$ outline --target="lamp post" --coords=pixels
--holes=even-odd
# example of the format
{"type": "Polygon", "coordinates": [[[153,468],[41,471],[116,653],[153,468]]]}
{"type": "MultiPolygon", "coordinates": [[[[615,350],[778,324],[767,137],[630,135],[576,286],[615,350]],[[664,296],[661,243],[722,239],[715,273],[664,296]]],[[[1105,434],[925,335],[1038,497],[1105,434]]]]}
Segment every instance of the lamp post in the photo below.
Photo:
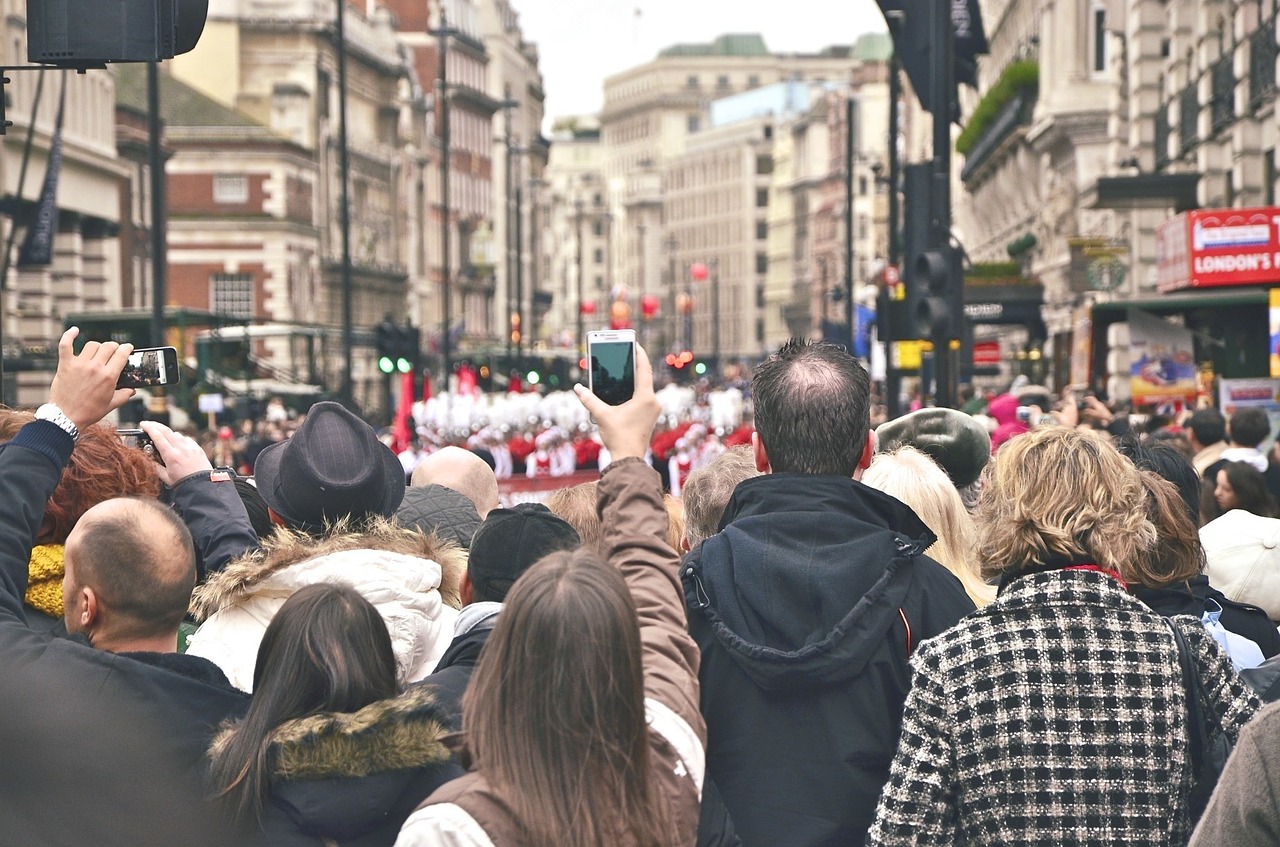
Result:
{"type": "Polygon", "coordinates": [[[678,284],[676,266],[676,252],[679,244],[673,235],[669,235],[664,242],[664,247],[668,254],[669,265],[668,276],[669,313],[671,330],[669,334],[669,338],[665,339],[667,346],[674,348],[674,341],[677,317],[676,298],[676,289],[678,284]]]}
{"type": "Polygon", "coordinates": [[[583,199],[579,198],[574,201],[576,217],[576,291],[577,307],[576,328],[577,334],[576,343],[580,359],[584,353],[584,315],[583,260],[583,235],[582,231],[584,204],[583,199]]]}
{"type": "MultiPolygon", "coordinates": [[[[529,204],[530,208],[529,245],[530,262],[529,266],[530,286],[528,325],[530,330],[528,347],[531,351],[538,338],[537,299],[539,288],[539,274],[542,255],[542,243],[538,220],[538,211],[539,203],[538,190],[547,184],[541,179],[534,177],[529,180],[529,204]]],[[[522,295],[520,306],[523,308],[524,299],[522,295]]],[[[523,329],[525,322],[522,316],[521,324],[523,329]]],[[[522,331],[522,342],[525,335],[522,331]]]]}
{"type": "Polygon", "coordinates": [[[720,321],[720,297],[718,263],[718,257],[712,256],[709,261],[710,269],[710,281],[712,300],[712,350],[713,372],[714,377],[718,381],[722,372],[722,368],[720,360],[721,354],[720,321]]]}
{"type": "MultiPolygon", "coordinates": [[[[508,97],[500,102],[499,106],[504,112],[504,135],[502,141],[505,147],[504,168],[504,203],[505,291],[508,315],[512,312],[511,305],[515,295],[514,286],[515,271],[513,253],[513,217],[512,213],[513,191],[513,157],[512,110],[519,107],[519,102],[508,97]]],[[[506,353],[509,364],[511,362],[514,340],[512,334],[514,329],[509,318],[506,345],[506,353]]]]}
{"type": "Polygon", "coordinates": [[[350,237],[349,184],[349,152],[347,132],[347,85],[344,8],[347,0],[336,0],[335,45],[339,95],[339,125],[338,129],[340,202],[339,216],[342,258],[341,263],[343,370],[341,384],[341,397],[343,405],[350,409],[354,409],[353,360],[353,289],[350,237]]]}
{"type": "Polygon", "coordinates": [[[450,208],[450,185],[449,176],[451,165],[450,134],[450,107],[448,89],[447,65],[448,37],[456,32],[447,25],[445,9],[440,7],[440,25],[433,33],[439,40],[439,55],[437,80],[439,109],[439,134],[441,146],[440,170],[442,211],[441,218],[442,318],[441,331],[442,371],[442,389],[446,392],[450,390],[451,327],[450,208]]]}

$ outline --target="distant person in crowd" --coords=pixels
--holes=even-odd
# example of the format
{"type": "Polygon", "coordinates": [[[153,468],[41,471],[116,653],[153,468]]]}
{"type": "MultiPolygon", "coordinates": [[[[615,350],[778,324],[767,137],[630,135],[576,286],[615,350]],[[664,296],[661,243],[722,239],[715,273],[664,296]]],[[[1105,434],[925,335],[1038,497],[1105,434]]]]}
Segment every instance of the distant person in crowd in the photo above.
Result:
{"type": "Polygon", "coordinates": [[[686,552],[698,546],[702,541],[718,532],[725,509],[737,485],[744,480],[759,476],[753,452],[749,444],[731,448],[705,466],[691,473],[682,493],[685,521],[685,529],[682,549],[686,552]]]}
{"type": "Polygon", "coordinates": [[[598,482],[590,481],[566,488],[558,489],[550,493],[544,503],[550,511],[573,527],[580,537],[582,547],[598,550],[602,550],[603,529],[597,509],[598,482]]]}
{"type": "Polygon", "coordinates": [[[405,823],[396,847],[454,844],[520,844],[529,847],[597,847],[601,845],[694,845],[703,777],[705,727],[698,710],[697,649],[687,632],[679,592],[679,557],[663,542],[667,521],[658,474],[642,460],[659,411],[647,357],[638,349],[634,397],[616,408],[579,389],[584,404],[597,421],[613,459],[598,485],[609,560],[588,549],[546,555],[513,584],[462,702],[470,773],[436,791],[405,823]]]}
{"type": "Polygon", "coordinates": [[[1190,842],[1190,847],[1219,847],[1223,845],[1259,845],[1280,843],[1280,764],[1280,704],[1272,704],[1245,726],[1190,842]]]}
{"type": "Polygon", "coordinates": [[[279,532],[260,549],[251,550],[203,584],[192,599],[192,611],[201,626],[188,640],[188,652],[214,661],[238,688],[250,692],[258,647],[269,622],[289,595],[306,584],[335,583],[355,587],[380,610],[390,631],[402,682],[418,680],[430,673],[448,645],[457,615],[458,585],[466,555],[454,543],[398,527],[387,520],[401,504],[405,488],[404,473],[394,454],[377,440],[374,430],[338,403],[317,403],[293,436],[264,450],[257,463],[257,486],[275,519],[295,531],[279,532]]]}
{"type": "Polygon", "coordinates": [[[1263,475],[1266,490],[1274,501],[1280,502],[1280,467],[1271,465],[1266,454],[1259,447],[1271,434],[1270,420],[1265,410],[1257,407],[1245,407],[1235,411],[1228,420],[1227,431],[1232,445],[1221,452],[1219,458],[1205,469],[1204,477],[1215,489],[1215,499],[1221,479],[1219,473],[1227,463],[1238,462],[1247,464],[1263,475]]]}
{"type": "Polygon", "coordinates": [[[1030,428],[1028,422],[1024,420],[1019,420],[1017,413],[1019,405],[1017,398],[1010,394],[1002,394],[991,399],[988,405],[987,414],[996,421],[996,429],[991,435],[991,448],[993,452],[997,451],[1003,444],[1015,436],[1027,432],[1030,428]]]}
{"type": "MultiPolygon", "coordinates": [[[[105,500],[84,511],[66,536],[62,605],[69,638],[52,639],[28,626],[24,606],[32,550],[45,525],[45,509],[73,455],[78,439],[106,414],[126,402],[134,391],[114,388],[132,346],[88,341],[78,356],[72,350],[78,330],[72,327],[59,340],[58,368],[45,403],[0,451],[0,640],[0,744],[6,765],[0,773],[0,832],[13,844],[233,844],[232,836],[206,803],[201,777],[203,752],[218,723],[242,713],[247,701],[209,661],[176,653],[178,627],[197,576],[191,533],[171,509],[153,499],[132,497],[105,500]]],[[[185,454],[169,453],[177,471],[185,454]]],[[[207,464],[201,447],[190,441],[189,447],[207,464]]],[[[58,522],[73,513],[64,504],[58,522]]]]}
{"type": "Polygon", "coordinates": [[[1233,510],[1201,527],[1199,534],[1206,557],[1206,571],[1211,583],[1233,601],[1261,608],[1273,622],[1280,622],[1280,519],[1264,517],[1242,510],[1233,510]]]}
{"type": "Polygon", "coordinates": [[[842,347],[792,340],[756,368],[752,386],[756,430],[751,439],[759,476],[738,484],[725,510],[720,530],[689,553],[681,570],[691,631],[701,650],[702,709],[709,727],[707,767],[744,844],[826,845],[859,843],[868,828],[895,748],[908,679],[908,658],[921,642],[946,630],[974,608],[958,579],[922,553],[936,538],[905,504],[857,481],[871,461],[874,443],[869,420],[869,378],[864,368],[842,347]]]}
{"type": "Polygon", "coordinates": [[[961,581],[966,593],[978,608],[990,603],[995,597],[995,587],[984,582],[978,574],[976,555],[976,534],[973,523],[950,477],[927,455],[911,447],[901,447],[889,453],[877,453],[862,477],[863,483],[903,501],[938,537],[925,553],[944,566],[961,581]]]}
{"type": "Polygon", "coordinates": [[[1149,517],[1148,494],[1139,471],[1099,432],[1045,426],[1011,441],[995,455],[978,510],[979,554],[984,576],[1001,581],[998,598],[941,635],[922,643],[913,657],[913,678],[897,754],[866,844],[878,847],[893,845],[1178,845],[1185,844],[1194,824],[1190,803],[1193,780],[1188,755],[1188,705],[1176,628],[1211,700],[1203,705],[1233,742],[1261,704],[1232,668],[1229,657],[1199,621],[1182,617],[1167,621],[1129,594],[1125,586],[1149,579],[1172,582],[1195,575],[1193,561],[1150,556],[1160,538],[1149,517]]]}
{"type": "Polygon", "coordinates": [[[377,609],[358,592],[347,586],[320,583],[304,586],[290,596],[270,622],[259,647],[254,674],[254,695],[245,717],[222,730],[209,748],[215,793],[246,838],[260,838],[273,845],[312,844],[392,845],[405,819],[423,797],[463,773],[442,740],[446,730],[443,712],[426,690],[401,691],[390,635],[377,609]]]}
{"type": "Polygon", "coordinates": [[[500,504],[497,480],[493,468],[473,452],[454,446],[445,446],[426,457],[413,473],[411,485],[417,487],[435,484],[457,491],[471,500],[481,520],[500,504]]]}
{"type": "Polygon", "coordinates": [[[1141,470],[1151,472],[1173,485],[1177,493],[1176,510],[1162,506],[1161,491],[1149,486],[1152,506],[1149,515],[1160,538],[1150,555],[1171,557],[1188,556],[1194,559],[1194,566],[1183,568],[1173,563],[1168,567],[1147,569],[1146,574],[1187,572],[1187,577],[1170,582],[1159,579],[1145,579],[1130,586],[1131,593],[1151,608],[1165,616],[1188,615],[1201,619],[1208,613],[1215,615],[1226,630],[1255,643],[1264,657],[1280,654],[1280,634],[1262,609],[1230,599],[1210,583],[1206,570],[1204,550],[1196,529],[1199,523],[1199,477],[1186,459],[1167,445],[1126,438],[1118,442],[1119,450],[1141,470]]]}
{"type": "Polygon", "coordinates": [[[1250,463],[1242,461],[1238,462],[1220,462],[1214,476],[1211,500],[1202,503],[1202,520],[1206,523],[1234,509],[1238,509],[1262,516],[1272,518],[1280,516],[1276,502],[1268,490],[1265,476],[1250,463]]]}
{"type": "Polygon", "coordinates": [[[497,622],[505,599],[515,581],[536,562],[554,552],[576,550],[580,544],[578,533],[568,524],[537,503],[523,503],[510,508],[493,510],[476,532],[461,585],[462,610],[455,625],[454,638],[435,669],[422,683],[434,693],[451,728],[461,728],[462,697],[472,677],[477,661],[497,622]]]}

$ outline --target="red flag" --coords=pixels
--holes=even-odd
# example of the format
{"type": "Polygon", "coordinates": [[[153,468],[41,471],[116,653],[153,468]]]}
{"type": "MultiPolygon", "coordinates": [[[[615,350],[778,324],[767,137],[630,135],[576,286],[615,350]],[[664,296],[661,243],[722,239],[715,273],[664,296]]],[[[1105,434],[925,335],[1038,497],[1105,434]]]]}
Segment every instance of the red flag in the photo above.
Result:
{"type": "Polygon", "coordinates": [[[393,433],[395,441],[393,448],[397,454],[408,448],[414,435],[411,424],[411,411],[414,395],[414,374],[405,372],[402,376],[402,388],[393,428],[393,433]]]}

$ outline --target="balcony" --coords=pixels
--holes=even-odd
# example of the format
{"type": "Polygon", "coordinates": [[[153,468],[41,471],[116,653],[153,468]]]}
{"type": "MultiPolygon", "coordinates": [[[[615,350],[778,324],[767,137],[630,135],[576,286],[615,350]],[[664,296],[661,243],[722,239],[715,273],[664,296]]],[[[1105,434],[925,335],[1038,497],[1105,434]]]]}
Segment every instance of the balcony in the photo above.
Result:
{"type": "Polygon", "coordinates": [[[1235,119],[1235,86],[1236,82],[1232,53],[1227,53],[1214,62],[1211,68],[1211,134],[1216,134],[1231,125],[1235,119]]]}
{"type": "Polygon", "coordinates": [[[1276,68],[1277,52],[1276,29],[1276,19],[1274,16],[1249,36],[1249,85],[1250,109],[1255,112],[1276,95],[1277,89],[1276,68]]]}
{"type": "Polygon", "coordinates": [[[1197,143],[1199,114],[1200,108],[1197,83],[1193,81],[1178,95],[1179,109],[1179,124],[1178,128],[1179,146],[1179,155],[1184,156],[1191,152],[1197,143]]]}
{"type": "Polygon", "coordinates": [[[1171,159],[1169,144],[1171,137],[1171,129],[1169,119],[1169,103],[1162,102],[1153,117],[1154,127],[1154,135],[1153,142],[1155,158],[1155,170],[1162,170],[1170,163],[1171,159]]]}

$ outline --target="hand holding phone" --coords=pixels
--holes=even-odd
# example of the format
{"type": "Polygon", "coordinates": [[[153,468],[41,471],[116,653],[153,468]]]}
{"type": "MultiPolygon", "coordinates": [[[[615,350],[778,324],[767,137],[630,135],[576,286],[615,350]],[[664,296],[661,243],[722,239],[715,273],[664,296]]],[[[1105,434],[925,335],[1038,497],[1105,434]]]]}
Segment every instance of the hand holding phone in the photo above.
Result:
{"type": "Polygon", "coordinates": [[[172,385],[178,383],[180,379],[176,350],[172,347],[160,347],[158,348],[140,348],[132,351],[117,383],[117,388],[135,388],[172,385]]]}
{"type": "Polygon", "coordinates": [[[635,346],[633,396],[620,406],[612,406],[581,385],[575,386],[575,391],[586,409],[597,421],[604,446],[609,450],[614,460],[631,457],[644,458],[660,411],[660,406],[653,389],[653,377],[648,358],[642,348],[635,346]]]}
{"type": "Polygon", "coordinates": [[[588,388],[607,405],[617,406],[624,404],[633,397],[636,387],[636,339],[634,330],[591,331],[587,335],[588,359],[589,363],[588,388]]]}

